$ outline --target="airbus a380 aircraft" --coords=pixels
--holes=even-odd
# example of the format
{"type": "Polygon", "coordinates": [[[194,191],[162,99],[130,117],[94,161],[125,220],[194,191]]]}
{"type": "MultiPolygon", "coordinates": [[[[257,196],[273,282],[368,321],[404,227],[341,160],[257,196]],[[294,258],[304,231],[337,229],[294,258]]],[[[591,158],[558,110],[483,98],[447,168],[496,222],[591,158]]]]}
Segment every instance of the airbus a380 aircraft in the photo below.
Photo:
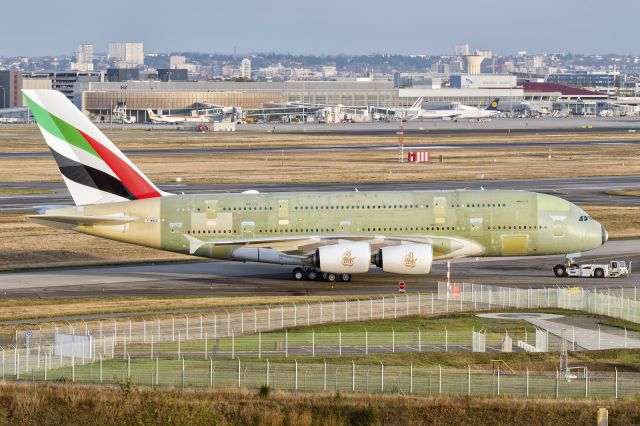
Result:
{"type": "Polygon", "coordinates": [[[526,256],[575,253],[599,247],[608,239],[603,227],[573,203],[550,195],[511,190],[300,192],[184,195],[173,195],[160,190],[114,146],[108,138],[60,92],[48,90],[24,90],[24,94],[76,205],[52,209],[29,218],[37,223],[119,241],[208,258],[292,265],[294,279],[316,278],[321,272],[327,280],[351,280],[351,274],[367,272],[374,265],[387,272],[402,274],[429,274],[433,260],[472,256],[526,256]]]}

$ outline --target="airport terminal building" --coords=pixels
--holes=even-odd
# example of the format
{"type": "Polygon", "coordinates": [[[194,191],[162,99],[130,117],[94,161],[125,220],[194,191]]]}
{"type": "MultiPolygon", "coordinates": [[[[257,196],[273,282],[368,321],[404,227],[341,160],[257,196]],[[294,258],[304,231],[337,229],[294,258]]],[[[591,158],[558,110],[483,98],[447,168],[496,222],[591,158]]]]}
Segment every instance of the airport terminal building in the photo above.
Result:
{"type": "Polygon", "coordinates": [[[424,108],[447,108],[456,103],[484,108],[493,99],[500,98],[501,105],[509,109],[514,105],[522,103],[526,98],[523,89],[516,87],[515,78],[510,76],[493,76],[484,83],[478,83],[480,76],[475,76],[473,85],[462,83],[452,88],[434,88],[430,86],[416,86],[408,88],[398,88],[393,81],[379,80],[356,81],[352,80],[334,81],[243,82],[217,81],[176,81],[78,82],[73,99],[77,106],[95,121],[108,121],[110,112],[117,106],[126,106],[127,111],[141,122],[146,121],[146,110],[150,109],[167,114],[187,112],[213,105],[238,107],[256,117],[278,116],[286,107],[311,109],[310,106],[339,106],[363,110],[370,108],[408,108],[420,97],[425,98],[424,108]]]}
{"type": "Polygon", "coordinates": [[[97,121],[104,120],[116,105],[125,105],[128,111],[143,122],[146,109],[159,110],[165,114],[196,109],[208,105],[235,106],[246,110],[272,108],[293,103],[309,105],[329,105],[394,107],[398,105],[398,89],[389,81],[369,81],[365,82],[345,81],[331,81],[251,82],[202,81],[194,82],[184,81],[176,82],[140,81],[127,82],[88,82],[77,86],[74,96],[74,101],[84,112],[97,121]]]}
{"type": "MultiPolygon", "coordinates": [[[[426,82],[408,87],[399,87],[394,81],[366,79],[357,80],[263,82],[147,80],[109,81],[93,76],[75,76],[72,83],[66,84],[64,93],[86,114],[93,120],[99,122],[108,122],[114,119],[115,112],[124,110],[138,122],[146,122],[148,118],[147,110],[168,115],[190,113],[217,107],[237,107],[243,111],[243,117],[266,121],[308,118],[325,107],[335,110],[348,111],[351,116],[362,116],[364,120],[369,120],[374,109],[409,108],[420,97],[424,98],[423,109],[447,109],[461,104],[483,108],[496,98],[500,98],[500,109],[504,111],[520,111],[528,109],[531,113],[548,113],[554,109],[554,103],[567,97],[559,90],[547,87],[530,87],[518,84],[516,76],[512,75],[478,74],[451,75],[448,87],[441,87],[440,79],[432,85],[426,82]]],[[[25,76],[23,80],[25,87],[39,81],[33,76],[25,76]]],[[[52,76],[46,79],[54,87],[52,76]]]]}

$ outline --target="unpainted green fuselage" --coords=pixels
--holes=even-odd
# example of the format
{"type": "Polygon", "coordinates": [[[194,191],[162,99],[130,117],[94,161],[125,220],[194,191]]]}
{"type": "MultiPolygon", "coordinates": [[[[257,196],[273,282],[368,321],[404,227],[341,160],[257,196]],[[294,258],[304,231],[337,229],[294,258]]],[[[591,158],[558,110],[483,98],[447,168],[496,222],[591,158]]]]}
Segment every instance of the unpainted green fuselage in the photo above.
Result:
{"type": "MultiPolygon", "coordinates": [[[[385,240],[423,242],[433,244],[435,258],[474,256],[516,256],[576,253],[599,247],[606,238],[602,226],[574,204],[554,196],[523,191],[499,190],[461,190],[457,191],[431,191],[303,192],[179,195],[120,203],[91,205],[54,210],[47,214],[78,213],[93,216],[122,216],[135,218],[126,224],[108,225],[82,225],[72,227],[77,231],[106,238],[182,253],[221,259],[232,259],[233,249],[243,246],[274,247],[267,242],[307,237],[325,240],[369,239],[379,245],[385,245],[385,240]],[[206,242],[193,248],[193,241],[206,242]]],[[[43,214],[41,223],[52,225],[43,214]]],[[[287,245],[280,244],[286,252],[287,245]]]]}

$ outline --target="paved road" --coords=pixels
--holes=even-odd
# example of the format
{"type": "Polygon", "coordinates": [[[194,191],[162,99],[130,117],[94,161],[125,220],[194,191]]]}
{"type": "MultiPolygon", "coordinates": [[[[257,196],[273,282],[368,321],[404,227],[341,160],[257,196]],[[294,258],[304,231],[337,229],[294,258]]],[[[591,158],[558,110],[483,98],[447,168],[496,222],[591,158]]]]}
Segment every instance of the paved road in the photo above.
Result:
{"type": "MultiPolygon", "coordinates": [[[[331,284],[319,281],[307,281],[297,282],[290,279],[290,267],[274,265],[200,260],[189,262],[118,266],[67,268],[6,273],[0,273],[0,298],[27,297],[71,297],[109,295],[143,296],[161,295],[174,296],[183,295],[246,296],[265,295],[280,296],[303,295],[318,295],[335,296],[342,295],[396,293],[398,280],[406,280],[409,292],[437,290],[437,283],[446,279],[446,265],[442,263],[435,264],[431,275],[405,277],[382,273],[375,270],[369,274],[355,276],[352,282],[331,284]]],[[[452,280],[528,288],[562,285],[593,287],[633,288],[638,282],[634,277],[615,279],[558,279],[553,276],[552,266],[563,261],[561,255],[531,258],[510,258],[462,259],[452,264],[452,280]]],[[[609,241],[605,246],[584,255],[583,261],[598,259],[603,260],[615,258],[631,260],[640,265],[640,240],[609,241]]]]}
{"type": "MultiPolygon", "coordinates": [[[[640,340],[634,338],[622,336],[595,329],[590,329],[579,327],[570,326],[549,320],[529,318],[528,322],[542,329],[548,330],[548,332],[562,338],[562,331],[566,329],[565,338],[570,342],[575,342],[576,345],[588,350],[631,348],[640,348],[640,340]]],[[[571,350],[572,346],[570,343],[567,350],[571,350]]]]}
{"type": "MultiPolygon", "coordinates": [[[[168,156],[191,155],[209,155],[232,154],[264,153],[345,152],[360,151],[397,151],[398,147],[394,145],[351,145],[317,146],[301,145],[299,146],[275,147],[220,148],[206,148],[200,149],[196,148],[182,149],[154,149],[130,150],[122,151],[128,156],[144,156],[159,155],[168,156]]],[[[640,146],[640,140],[620,140],[571,141],[535,142],[519,142],[499,143],[491,142],[428,144],[405,144],[405,150],[432,150],[471,149],[539,148],[580,147],[609,146],[640,146]]],[[[46,151],[38,152],[0,152],[0,159],[31,158],[47,158],[51,156],[50,152],[46,151]]]]}
{"type": "MultiPolygon", "coordinates": [[[[564,119],[556,118],[528,119],[510,118],[495,118],[487,122],[481,122],[465,120],[452,121],[442,120],[418,120],[402,123],[406,134],[435,134],[458,133],[534,133],[541,132],[566,133],[570,132],[601,133],[640,130],[640,120],[636,117],[611,117],[607,118],[597,117],[569,117],[564,119]]],[[[324,134],[362,134],[366,135],[381,134],[392,134],[399,130],[399,122],[385,122],[372,123],[318,124],[250,124],[237,126],[237,131],[271,131],[287,133],[324,134]]]]}
{"type": "MultiPolygon", "coordinates": [[[[627,189],[640,187],[640,176],[605,176],[603,177],[568,178],[492,180],[457,181],[421,182],[395,183],[384,182],[360,184],[242,184],[158,185],[165,191],[179,193],[188,193],[240,192],[250,189],[254,189],[263,192],[314,191],[351,191],[356,187],[360,190],[437,190],[472,189],[510,189],[534,191],[556,195],[578,204],[596,204],[640,206],[640,197],[614,196],[608,195],[604,192],[611,189],[627,189]]],[[[34,210],[32,206],[45,205],[61,205],[73,203],[63,182],[48,182],[46,183],[20,183],[0,184],[0,188],[29,188],[53,190],[56,194],[9,196],[0,196],[0,212],[29,212],[34,210]]]]}

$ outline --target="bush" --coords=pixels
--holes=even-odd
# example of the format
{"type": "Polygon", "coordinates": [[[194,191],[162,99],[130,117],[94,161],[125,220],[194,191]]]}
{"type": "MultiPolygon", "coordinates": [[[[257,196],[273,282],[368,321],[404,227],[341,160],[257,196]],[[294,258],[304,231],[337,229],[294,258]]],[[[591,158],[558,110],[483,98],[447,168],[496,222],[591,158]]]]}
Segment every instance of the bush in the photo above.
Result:
{"type": "Polygon", "coordinates": [[[365,408],[358,410],[353,411],[350,417],[350,424],[357,426],[368,426],[376,424],[376,414],[375,410],[371,405],[367,405],[365,408]]]}
{"type": "Polygon", "coordinates": [[[262,398],[266,398],[270,396],[271,392],[271,390],[270,386],[265,384],[266,385],[262,385],[259,389],[258,395],[262,398]]]}

